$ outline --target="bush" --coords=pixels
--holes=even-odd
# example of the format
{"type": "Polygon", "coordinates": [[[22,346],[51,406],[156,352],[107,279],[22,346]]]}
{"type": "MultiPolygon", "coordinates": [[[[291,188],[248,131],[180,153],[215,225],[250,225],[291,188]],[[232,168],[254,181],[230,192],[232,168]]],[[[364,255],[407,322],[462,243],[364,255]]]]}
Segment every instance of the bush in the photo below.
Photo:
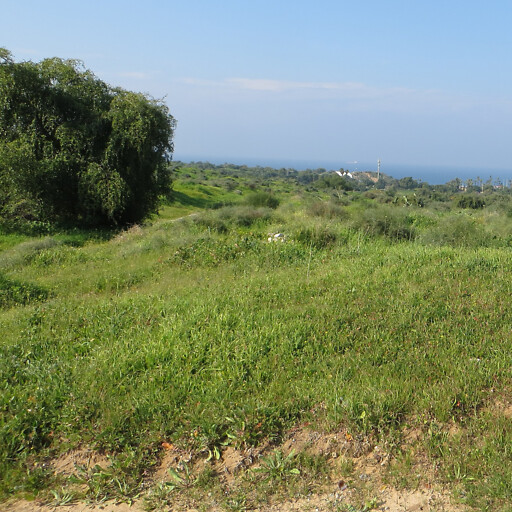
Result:
{"type": "Polygon", "coordinates": [[[329,188],[346,191],[350,191],[354,188],[352,183],[348,178],[342,177],[336,173],[330,173],[324,175],[316,181],[316,185],[320,188],[329,188]]]}
{"type": "Polygon", "coordinates": [[[256,192],[248,195],[245,200],[245,204],[255,207],[266,207],[274,209],[279,206],[279,199],[274,196],[270,193],[264,192],[256,192]]]}
{"type": "Polygon", "coordinates": [[[199,226],[204,227],[219,233],[227,233],[229,230],[227,225],[225,221],[221,219],[217,212],[213,212],[203,213],[196,216],[193,219],[194,224],[199,226]]]}
{"type": "Polygon", "coordinates": [[[311,204],[308,209],[309,213],[312,215],[331,219],[336,218],[340,219],[345,218],[348,216],[346,212],[343,207],[331,201],[318,201],[311,204]]]}
{"type": "Polygon", "coordinates": [[[229,226],[234,227],[249,227],[257,223],[267,223],[272,219],[273,213],[271,209],[263,207],[259,208],[253,208],[249,206],[231,206],[221,208],[211,212],[204,213],[194,217],[194,223],[214,230],[220,233],[225,233],[229,231],[229,226]]]}
{"type": "Polygon", "coordinates": [[[450,215],[440,220],[438,224],[429,228],[423,233],[419,239],[422,243],[441,246],[446,245],[454,247],[471,247],[486,246],[490,244],[491,240],[491,236],[485,230],[484,226],[477,223],[476,219],[464,214],[459,215],[450,215]]]}
{"type": "Polygon", "coordinates": [[[253,208],[249,207],[240,206],[236,207],[223,208],[220,213],[221,218],[239,227],[249,227],[257,223],[268,223],[272,218],[272,210],[268,207],[253,208]]]}
{"type": "Polygon", "coordinates": [[[296,241],[301,243],[309,247],[312,247],[316,249],[323,249],[335,243],[337,239],[336,233],[326,227],[316,228],[310,228],[304,227],[299,230],[295,236],[296,241]]]}
{"type": "Polygon", "coordinates": [[[485,204],[484,199],[473,195],[462,195],[457,201],[457,207],[465,209],[480,209],[484,208],[485,204]]]}
{"type": "Polygon", "coordinates": [[[353,224],[355,228],[366,232],[373,235],[382,235],[393,240],[412,240],[416,236],[413,224],[413,218],[403,208],[379,206],[379,207],[361,210],[356,213],[353,219],[353,224]]]}

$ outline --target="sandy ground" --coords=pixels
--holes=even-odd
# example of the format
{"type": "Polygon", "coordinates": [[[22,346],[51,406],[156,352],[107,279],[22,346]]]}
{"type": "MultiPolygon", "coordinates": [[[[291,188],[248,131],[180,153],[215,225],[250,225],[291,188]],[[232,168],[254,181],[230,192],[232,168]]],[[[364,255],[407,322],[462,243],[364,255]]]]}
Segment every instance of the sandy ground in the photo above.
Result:
{"type": "MultiPolygon", "coordinates": [[[[405,491],[398,491],[390,489],[382,492],[381,500],[374,509],[375,511],[398,512],[463,512],[465,509],[452,505],[448,502],[447,497],[435,492],[405,491]]],[[[25,501],[20,501],[13,503],[0,505],[2,512],[122,512],[143,512],[144,508],[138,502],[132,505],[124,504],[106,503],[99,505],[75,504],[56,507],[25,501]]],[[[343,510],[342,505],[347,502],[341,494],[334,492],[329,494],[317,495],[258,508],[251,509],[255,512],[330,512],[337,510],[343,510]]],[[[177,505],[177,507],[167,507],[162,510],[186,512],[200,512],[194,508],[187,508],[177,505]]],[[[211,508],[212,512],[220,512],[224,509],[216,508],[211,508]]]]}
{"type": "MultiPolygon", "coordinates": [[[[361,486],[371,488],[370,494],[374,499],[372,510],[384,512],[463,512],[469,509],[454,504],[448,492],[435,485],[435,478],[425,470],[421,482],[415,490],[399,490],[383,483],[383,476],[388,465],[392,462],[384,447],[374,446],[367,440],[355,440],[348,432],[320,433],[303,428],[297,428],[289,433],[280,447],[265,445],[240,451],[229,446],[224,449],[219,460],[210,462],[219,478],[219,484],[226,488],[236,486],[238,476],[248,469],[258,467],[263,457],[277,448],[284,454],[304,452],[314,455],[322,455],[330,460],[334,469],[339,458],[351,459],[354,467],[352,478],[347,482],[336,478],[336,470],[331,477],[330,484],[322,486],[317,493],[296,499],[274,497],[271,503],[247,509],[257,512],[342,512],[346,510],[361,511],[353,504],[361,502],[361,486]]],[[[20,500],[0,504],[0,512],[144,512],[144,504],[142,500],[130,504],[109,502],[98,504],[74,503],[60,506],[20,500]]],[[[185,462],[192,470],[204,468],[204,456],[185,451],[163,442],[163,455],[159,466],[146,483],[150,486],[168,480],[169,468],[176,468],[185,462]]],[[[105,456],[86,449],[72,451],[51,462],[54,472],[65,477],[72,475],[78,466],[89,468],[97,466],[104,468],[109,467],[109,459],[105,456]]],[[[224,512],[228,510],[214,502],[210,505],[199,505],[195,502],[192,507],[178,492],[173,503],[157,510],[171,512],[224,512]]],[[[420,432],[409,432],[406,442],[413,443],[420,436],[420,432]]]]}

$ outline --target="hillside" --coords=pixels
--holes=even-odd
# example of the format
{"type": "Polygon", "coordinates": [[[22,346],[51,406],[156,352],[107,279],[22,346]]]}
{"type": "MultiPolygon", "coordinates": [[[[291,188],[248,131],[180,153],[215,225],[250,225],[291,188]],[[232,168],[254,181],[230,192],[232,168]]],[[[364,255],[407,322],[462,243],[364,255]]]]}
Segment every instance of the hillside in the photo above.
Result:
{"type": "Polygon", "coordinates": [[[8,510],[31,510],[22,498],[53,506],[74,503],[133,502],[138,509],[173,510],[386,510],[509,510],[512,495],[511,330],[512,211],[508,189],[462,192],[450,185],[401,189],[399,181],[389,179],[383,191],[364,183],[326,179],[322,173],[178,164],[173,186],[160,211],[150,222],[122,231],[86,231],[37,226],[20,231],[4,226],[0,238],[0,410],[0,496],[8,510]]]}

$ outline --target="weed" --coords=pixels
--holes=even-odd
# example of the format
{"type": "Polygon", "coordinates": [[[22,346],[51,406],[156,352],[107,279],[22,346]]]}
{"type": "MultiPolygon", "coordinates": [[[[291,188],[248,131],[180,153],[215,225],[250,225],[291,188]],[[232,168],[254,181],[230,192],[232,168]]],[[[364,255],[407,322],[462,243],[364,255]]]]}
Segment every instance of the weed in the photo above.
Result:
{"type": "Polygon", "coordinates": [[[168,468],[168,472],[173,481],[168,483],[169,487],[173,489],[187,489],[194,486],[198,481],[199,477],[193,476],[188,465],[186,463],[182,463],[179,469],[179,471],[172,468],[168,468]]]}
{"type": "Polygon", "coordinates": [[[76,493],[65,488],[61,487],[60,491],[54,489],[50,491],[53,496],[52,506],[62,506],[71,504],[76,501],[77,497],[76,493]]]}
{"type": "Polygon", "coordinates": [[[247,500],[246,496],[242,494],[231,498],[226,501],[225,505],[228,511],[233,512],[245,512],[246,510],[250,510],[247,500]]]}
{"type": "Polygon", "coordinates": [[[352,475],[354,471],[354,463],[352,459],[348,457],[342,456],[338,459],[337,468],[338,466],[339,470],[341,476],[347,477],[352,475]]]}
{"type": "Polygon", "coordinates": [[[160,482],[155,485],[153,485],[149,491],[144,497],[143,502],[145,510],[151,511],[156,510],[161,510],[172,505],[173,498],[175,487],[168,482],[160,482]]]}
{"type": "Polygon", "coordinates": [[[374,498],[360,506],[356,506],[351,504],[342,504],[338,506],[337,511],[342,512],[369,512],[377,508],[378,504],[378,499],[374,498]]]}
{"type": "Polygon", "coordinates": [[[326,456],[309,454],[305,451],[301,451],[295,458],[295,464],[299,470],[303,479],[306,478],[317,481],[328,474],[330,470],[326,456]]]}
{"type": "Polygon", "coordinates": [[[114,461],[109,468],[103,468],[97,465],[91,468],[86,468],[82,466],[77,466],[77,476],[74,481],[86,487],[85,494],[87,498],[96,503],[100,503],[109,500],[127,501],[130,502],[139,496],[142,483],[140,479],[126,472],[114,461]]]}
{"type": "Polygon", "coordinates": [[[277,482],[285,480],[292,476],[300,475],[300,470],[296,467],[295,454],[293,450],[287,455],[285,457],[280,450],[277,450],[273,453],[263,458],[260,467],[253,469],[254,472],[262,475],[263,480],[267,482],[277,482]]]}

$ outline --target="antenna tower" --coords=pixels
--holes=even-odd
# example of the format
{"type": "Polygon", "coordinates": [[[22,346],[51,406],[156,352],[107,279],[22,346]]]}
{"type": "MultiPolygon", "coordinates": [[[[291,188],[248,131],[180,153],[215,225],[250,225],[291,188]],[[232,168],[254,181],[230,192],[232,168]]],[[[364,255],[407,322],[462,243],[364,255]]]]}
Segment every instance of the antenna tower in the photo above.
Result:
{"type": "Polygon", "coordinates": [[[380,167],[381,161],[379,157],[377,164],[378,162],[378,175],[377,177],[379,181],[380,178],[380,167]]]}

